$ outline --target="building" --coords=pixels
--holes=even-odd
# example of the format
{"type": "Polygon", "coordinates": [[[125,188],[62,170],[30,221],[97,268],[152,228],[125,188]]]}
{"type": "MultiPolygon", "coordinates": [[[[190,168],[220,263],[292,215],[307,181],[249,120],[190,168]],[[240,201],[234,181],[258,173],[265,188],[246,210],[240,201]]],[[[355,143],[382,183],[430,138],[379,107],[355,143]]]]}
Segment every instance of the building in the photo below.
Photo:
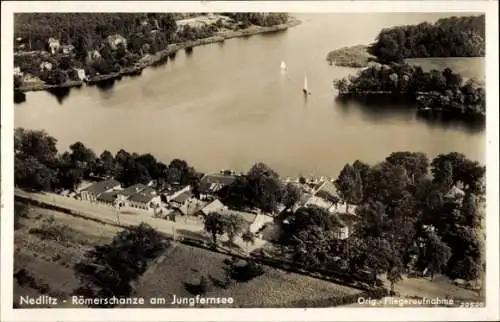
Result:
{"type": "Polygon", "coordinates": [[[340,200],[340,198],[334,185],[328,180],[324,180],[323,182],[320,182],[313,187],[311,192],[304,195],[302,199],[294,209],[294,211],[301,207],[316,206],[321,208],[326,209],[331,212],[335,212],[338,204],[340,200]]]}
{"type": "Polygon", "coordinates": [[[149,187],[147,187],[139,192],[138,192],[131,195],[128,199],[128,205],[133,208],[144,210],[149,212],[153,212],[161,203],[160,195],[157,194],[155,190],[149,187]]]}
{"type": "Polygon", "coordinates": [[[187,191],[183,191],[180,193],[178,193],[173,197],[169,199],[169,202],[173,208],[179,208],[185,205],[193,196],[192,192],[188,190],[187,191]]]}
{"type": "Polygon", "coordinates": [[[59,51],[61,47],[59,40],[56,39],[51,37],[51,38],[48,39],[48,46],[50,50],[51,54],[55,54],[55,53],[59,52],[59,51]]]}
{"type": "Polygon", "coordinates": [[[111,35],[106,38],[106,40],[108,44],[112,50],[117,50],[118,46],[122,45],[126,50],[127,46],[127,39],[122,36],[118,34],[114,34],[116,35],[111,35]]]}
{"type": "Polygon", "coordinates": [[[75,47],[73,45],[69,44],[70,45],[63,45],[61,46],[63,54],[67,55],[72,53],[74,51],[75,47]]]}
{"type": "Polygon", "coordinates": [[[188,216],[196,216],[198,212],[206,206],[206,203],[200,200],[193,198],[191,198],[181,206],[173,208],[175,212],[175,215],[188,216]]]}
{"type": "Polygon", "coordinates": [[[218,174],[208,174],[202,177],[200,181],[200,197],[203,199],[220,191],[221,189],[230,185],[236,180],[237,176],[233,174],[216,173],[218,174]]]}
{"type": "Polygon", "coordinates": [[[79,69],[75,68],[74,70],[76,71],[79,79],[83,81],[84,79],[85,81],[86,77],[85,70],[83,69],[79,69]]]}
{"type": "Polygon", "coordinates": [[[464,197],[465,197],[465,192],[456,185],[455,185],[444,195],[444,199],[445,198],[448,200],[460,203],[462,202],[464,197]]]}
{"type": "Polygon", "coordinates": [[[196,213],[196,215],[204,217],[213,212],[221,213],[228,210],[228,207],[223,204],[220,200],[216,199],[201,209],[196,213]]]}
{"type": "Polygon", "coordinates": [[[81,199],[86,201],[97,202],[97,199],[101,194],[115,190],[121,189],[121,184],[117,181],[113,179],[108,179],[110,180],[105,180],[92,184],[84,189],[80,191],[80,195],[81,199]]]}
{"type": "Polygon", "coordinates": [[[49,71],[51,71],[53,67],[53,65],[51,63],[47,62],[42,62],[40,65],[40,69],[42,72],[46,70],[49,71]]]}
{"type": "Polygon", "coordinates": [[[124,199],[126,200],[127,199],[132,195],[142,191],[147,188],[147,186],[143,184],[139,183],[128,187],[120,191],[119,190],[119,195],[124,199]]]}
{"type": "Polygon", "coordinates": [[[99,204],[101,204],[109,206],[113,206],[115,204],[119,192],[117,191],[109,191],[101,194],[96,198],[96,202],[99,204]]]}

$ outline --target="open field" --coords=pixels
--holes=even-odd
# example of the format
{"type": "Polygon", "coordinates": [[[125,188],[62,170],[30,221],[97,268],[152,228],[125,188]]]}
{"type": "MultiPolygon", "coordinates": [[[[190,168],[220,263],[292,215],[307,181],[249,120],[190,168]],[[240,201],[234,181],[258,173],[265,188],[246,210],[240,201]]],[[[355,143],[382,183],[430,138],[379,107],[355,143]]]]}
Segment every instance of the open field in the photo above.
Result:
{"type": "MultiPolygon", "coordinates": [[[[79,285],[73,270],[73,265],[77,263],[87,251],[96,245],[109,242],[120,229],[109,225],[103,225],[90,220],[81,219],[62,213],[31,206],[25,217],[21,218],[19,222],[20,226],[14,233],[14,273],[24,270],[28,276],[19,283],[18,279],[14,278],[14,304],[18,303],[19,297],[29,295],[33,296],[46,295],[63,298],[69,297],[79,285]],[[37,228],[39,232],[52,230],[61,232],[59,240],[48,237],[43,237],[35,232],[37,228]]],[[[41,305],[35,307],[48,307],[41,305]]]]}
{"type": "MultiPolygon", "coordinates": [[[[244,283],[234,281],[225,289],[212,285],[224,276],[224,259],[229,257],[217,253],[180,244],[176,244],[159,257],[137,283],[135,296],[145,297],[146,301],[152,296],[165,296],[171,300],[172,293],[178,296],[191,296],[183,283],[196,284],[202,275],[213,278],[211,289],[206,296],[234,297],[233,307],[298,307],[305,306],[307,301],[335,297],[345,294],[359,294],[359,290],[338,285],[325,281],[266,267],[264,275],[244,283]]],[[[23,269],[34,282],[24,281],[21,286],[14,278],[14,302],[18,301],[19,297],[28,295],[37,296],[42,294],[61,298],[69,298],[79,283],[73,271],[73,265],[77,263],[87,251],[96,245],[109,242],[120,229],[115,227],[53,211],[31,206],[26,216],[20,219],[20,226],[15,233],[15,273],[23,269]],[[49,230],[63,227],[61,236],[58,240],[40,237],[33,229],[49,230]]],[[[67,307],[72,304],[60,302],[57,307],[67,307]]],[[[42,305],[35,307],[49,307],[42,305]]]]}
{"type": "Polygon", "coordinates": [[[139,281],[136,289],[137,295],[147,299],[154,296],[160,296],[165,298],[167,304],[160,307],[186,307],[186,305],[170,305],[174,294],[177,297],[194,297],[188,290],[190,285],[195,285],[199,283],[202,276],[209,279],[209,288],[206,297],[232,297],[235,302],[231,305],[220,305],[216,307],[299,307],[308,306],[306,303],[344,295],[360,293],[362,291],[329,282],[276,269],[265,267],[264,274],[247,282],[232,281],[225,289],[221,284],[224,278],[224,259],[230,259],[227,256],[180,244],[175,244],[171,249],[167,250],[158,263],[152,265],[139,281]]]}

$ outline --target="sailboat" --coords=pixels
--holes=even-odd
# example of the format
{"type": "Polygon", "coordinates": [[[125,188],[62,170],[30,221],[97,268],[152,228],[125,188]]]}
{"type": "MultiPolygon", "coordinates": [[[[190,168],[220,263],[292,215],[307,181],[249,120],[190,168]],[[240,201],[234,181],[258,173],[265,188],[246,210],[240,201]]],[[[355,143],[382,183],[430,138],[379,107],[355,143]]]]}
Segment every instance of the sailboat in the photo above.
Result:
{"type": "Polygon", "coordinates": [[[304,84],[303,91],[304,95],[311,95],[311,94],[308,89],[307,75],[306,77],[305,75],[304,80],[304,84]]]}
{"type": "Polygon", "coordinates": [[[283,61],[282,61],[280,66],[281,70],[285,71],[287,68],[286,63],[283,61]]]}

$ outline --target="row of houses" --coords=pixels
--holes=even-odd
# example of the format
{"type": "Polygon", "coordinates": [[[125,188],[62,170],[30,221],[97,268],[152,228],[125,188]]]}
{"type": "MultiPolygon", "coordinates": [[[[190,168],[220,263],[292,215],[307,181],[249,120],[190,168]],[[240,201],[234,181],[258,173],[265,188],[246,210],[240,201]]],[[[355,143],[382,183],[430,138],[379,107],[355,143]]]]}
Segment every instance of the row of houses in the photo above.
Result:
{"type": "MultiPolygon", "coordinates": [[[[200,193],[199,198],[195,197],[190,186],[181,187],[171,190],[157,191],[149,185],[137,184],[123,188],[119,182],[113,179],[105,180],[92,184],[79,192],[78,198],[91,202],[110,206],[127,207],[148,213],[156,217],[172,220],[179,216],[188,216],[202,219],[212,212],[217,212],[225,215],[236,214],[245,220],[248,224],[248,228],[255,233],[261,231],[264,226],[269,225],[272,221],[272,216],[248,211],[237,211],[228,207],[215,197],[217,192],[233,183],[239,175],[231,172],[222,171],[219,173],[205,175],[200,182],[200,193]]],[[[337,231],[339,239],[345,239],[350,235],[357,218],[354,205],[348,205],[342,201],[333,182],[326,178],[322,178],[314,183],[309,182],[303,183],[291,181],[285,181],[295,185],[303,191],[302,198],[292,207],[290,216],[282,220],[285,224],[290,221],[297,210],[304,207],[317,207],[327,210],[330,215],[334,217],[338,227],[337,231]]],[[[462,199],[465,193],[455,185],[445,197],[456,199],[462,199]]],[[[280,206],[278,210],[284,210],[284,206],[280,206]]]]}

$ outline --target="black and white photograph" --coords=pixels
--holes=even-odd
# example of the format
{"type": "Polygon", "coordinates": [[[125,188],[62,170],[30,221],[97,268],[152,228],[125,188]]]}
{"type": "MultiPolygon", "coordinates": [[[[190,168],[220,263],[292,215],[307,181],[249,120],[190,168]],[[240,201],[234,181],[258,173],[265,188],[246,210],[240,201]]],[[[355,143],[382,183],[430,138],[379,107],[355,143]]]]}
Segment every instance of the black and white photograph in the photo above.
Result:
{"type": "Polygon", "coordinates": [[[450,1],[454,6],[432,1],[368,1],[222,2],[87,2],[70,1],[26,3],[2,3],[2,310],[8,310],[5,321],[35,320],[43,315],[78,320],[80,311],[100,319],[124,320],[154,318],[139,309],[147,309],[157,320],[259,320],[259,314],[235,309],[277,309],[266,318],[336,320],[338,309],[351,310],[351,319],[361,311],[364,319],[416,319],[402,308],[422,309],[435,317],[498,319],[498,4],[494,1],[450,1]],[[385,314],[369,312],[385,307],[385,314]]]}

